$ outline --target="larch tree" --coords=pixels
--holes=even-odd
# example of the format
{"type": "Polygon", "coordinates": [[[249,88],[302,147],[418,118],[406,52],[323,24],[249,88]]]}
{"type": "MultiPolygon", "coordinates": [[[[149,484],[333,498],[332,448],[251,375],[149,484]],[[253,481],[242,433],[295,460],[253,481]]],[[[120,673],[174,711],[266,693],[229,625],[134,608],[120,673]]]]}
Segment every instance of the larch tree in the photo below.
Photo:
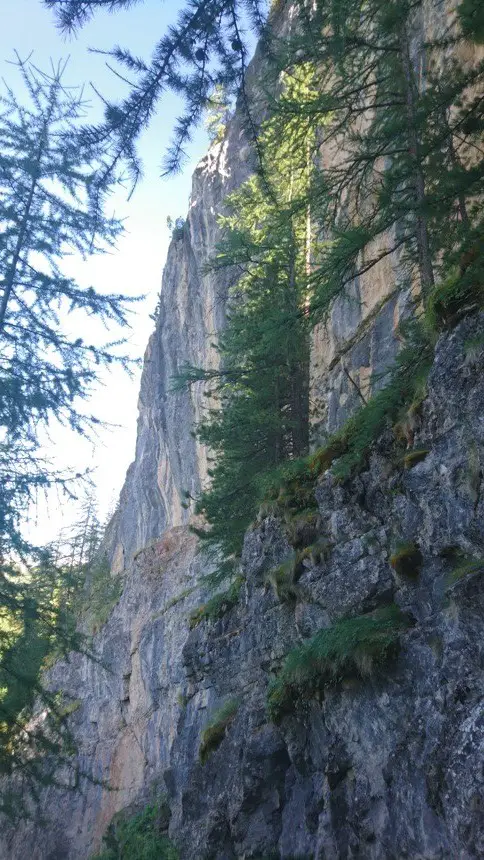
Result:
{"type": "MultiPolygon", "coordinates": [[[[18,59],[22,98],[6,85],[0,100],[0,342],[0,686],[1,769],[6,773],[17,767],[25,774],[38,775],[32,750],[25,752],[25,741],[31,739],[25,727],[36,695],[52,703],[52,698],[43,687],[40,672],[45,657],[57,641],[61,650],[79,646],[79,640],[62,604],[57,598],[59,570],[50,553],[35,547],[25,537],[23,527],[28,509],[38,492],[57,484],[67,489],[72,476],[59,474],[46,462],[41,450],[41,431],[57,420],[78,433],[87,433],[100,422],[82,407],[104,368],[116,362],[128,368],[129,362],[118,343],[95,344],[88,330],[97,319],[103,327],[128,325],[128,298],[81,285],[64,271],[65,258],[76,254],[80,259],[113,247],[123,227],[115,217],[105,215],[107,199],[119,175],[103,176],[103,151],[101,146],[79,139],[79,122],[84,118],[86,107],[81,90],[64,86],[65,63],[45,73],[18,59]]],[[[35,732],[37,748],[58,749],[51,736],[38,725],[35,732]]]]}

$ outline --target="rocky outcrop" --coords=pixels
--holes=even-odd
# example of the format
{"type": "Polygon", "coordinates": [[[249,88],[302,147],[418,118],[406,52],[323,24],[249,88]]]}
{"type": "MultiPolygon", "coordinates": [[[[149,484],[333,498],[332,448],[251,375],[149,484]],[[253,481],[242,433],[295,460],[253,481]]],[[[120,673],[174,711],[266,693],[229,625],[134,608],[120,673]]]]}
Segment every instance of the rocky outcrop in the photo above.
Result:
{"type": "Polygon", "coordinates": [[[170,832],[183,858],[373,858],[479,858],[484,851],[482,754],[484,750],[484,563],[477,563],[484,545],[484,345],[482,339],[484,315],[468,319],[439,341],[415,444],[428,452],[413,468],[405,468],[389,433],[375,445],[367,470],[346,484],[336,484],[328,471],[314,490],[319,510],[318,532],[329,550],[316,562],[306,559],[295,601],[280,602],[266,582],[266,573],[291,555],[283,525],[271,516],[248,532],[244,553],[244,582],[237,605],[218,618],[206,619],[191,629],[189,615],[204,598],[201,576],[208,570],[195,538],[183,527],[174,528],[136,558],[120,601],[97,639],[100,664],[77,655],[52,671],[73,699],[84,702],[70,719],[80,743],[78,792],[46,791],[41,809],[48,823],[12,834],[1,855],[10,858],[88,858],[113,814],[132,802],[145,802],[151,791],[167,795],[171,809],[170,832]],[[402,636],[398,658],[366,679],[350,678],[326,687],[321,696],[283,718],[278,727],[269,721],[266,706],[267,686],[291,646],[342,619],[372,612],[393,599],[411,622],[402,636]],[[222,703],[233,702],[233,713],[204,765],[198,760],[202,734],[222,703]],[[412,577],[392,568],[389,559],[399,541],[414,542],[421,556],[412,577]],[[83,777],[110,781],[111,791],[83,777]]]}

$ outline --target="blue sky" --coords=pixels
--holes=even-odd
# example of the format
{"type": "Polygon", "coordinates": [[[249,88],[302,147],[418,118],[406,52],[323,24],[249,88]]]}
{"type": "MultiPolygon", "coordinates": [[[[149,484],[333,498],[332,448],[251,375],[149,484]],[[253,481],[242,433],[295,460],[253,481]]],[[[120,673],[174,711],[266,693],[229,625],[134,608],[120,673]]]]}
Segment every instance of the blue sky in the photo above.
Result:
{"type": "MultiPolygon", "coordinates": [[[[126,219],[127,234],[120,240],[118,252],[85,262],[73,259],[68,271],[85,284],[132,295],[145,293],[147,297],[134,318],[129,348],[133,357],[141,356],[154,325],[148,315],[154,311],[169,240],[166,218],[186,215],[193,168],[208,146],[207,136],[202,128],[196,133],[182,174],[170,179],[160,179],[160,167],[179,105],[176,98],[168,94],[158,115],[142,139],[140,149],[145,165],[145,177],[129,203],[121,193],[115,199],[116,213],[126,219]]],[[[158,34],[162,34],[183,3],[176,0],[149,0],[128,10],[111,15],[106,12],[99,13],[75,38],[65,38],[56,28],[53,16],[38,0],[4,0],[0,33],[0,75],[16,90],[16,71],[8,62],[14,60],[14,49],[24,59],[33,51],[32,60],[38,67],[47,69],[50,61],[70,56],[66,77],[67,84],[85,84],[85,95],[93,101],[92,118],[100,116],[100,109],[89,85],[91,79],[103,94],[113,98],[119,95],[120,83],[105,66],[106,58],[88,53],[88,47],[108,49],[117,43],[144,57],[148,57],[158,34]]],[[[100,505],[103,514],[117,497],[127,468],[134,455],[139,371],[132,380],[115,370],[107,377],[105,386],[94,395],[90,408],[98,417],[120,426],[114,430],[102,432],[95,445],[72,437],[68,431],[53,426],[47,446],[48,452],[54,454],[56,467],[73,466],[77,471],[87,466],[94,467],[100,505]]],[[[74,512],[51,498],[47,507],[41,502],[36,512],[33,533],[38,540],[52,539],[60,528],[67,525],[74,512]]]]}

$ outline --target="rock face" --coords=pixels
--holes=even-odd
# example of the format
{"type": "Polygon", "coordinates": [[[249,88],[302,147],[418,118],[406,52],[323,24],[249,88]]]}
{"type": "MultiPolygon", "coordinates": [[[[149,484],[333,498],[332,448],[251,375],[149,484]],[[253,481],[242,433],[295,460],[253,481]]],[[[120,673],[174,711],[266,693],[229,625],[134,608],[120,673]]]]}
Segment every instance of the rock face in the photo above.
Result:
{"type": "Polygon", "coordinates": [[[215,255],[219,234],[216,219],[225,197],[251,174],[253,167],[250,148],[245,138],[239,114],[236,114],[224,141],[213,145],[205,158],[199,163],[193,178],[190,209],[185,223],[171,243],[163,275],[157,324],[146,350],[138,404],[139,412],[135,459],[128,471],[117,510],[109,527],[106,542],[117,573],[131,563],[134,553],[158,537],[168,528],[186,523],[190,515],[182,506],[185,490],[194,496],[207,476],[206,450],[192,437],[193,429],[203,410],[201,385],[194,386],[189,393],[173,391],[173,378],[186,365],[216,368],[218,360],[213,344],[217,334],[224,325],[228,280],[223,273],[205,273],[205,268],[215,255]]]}
{"type": "MultiPolygon", "coordinates": [[[[214,146],[196,169],[189,218],[170,248],[164,275],[158,322],[147,349],[140,394],[137,449],[106,539],[114,576],[123,573],[124,593],[95,640],[98,662],[76,654],[50,671],[51,684],[62,687],[76,705],[69,719],[80,749],[73,769],[65,773],[69,788],[47,788],[35,818],[0,834],[0,858],[7,860],[86,860],[100,848],[102,836],[115,813],[165,794],[171,810],[170,834],[184,860],[235,860],[239,858],[321,860],[410,858],[471,860],[484,856],[484,707],[484,528],[484,315],[469,317],[439,342],[413,445],[427,452],[407,469],[388,435],[376,442],[366,471],[341,486],[326,472],[314,491],[319,514],[315,538],[326,548],[319,558],[305,558],[293,600],[279,601],[266,576],[293,553],[283,523],[271,516],[256,525],[246,536],[240,597],[194,626],[189,617],[208,597],[203,577],[211,570],[188,526],[189,513],[182,506],[184,489],[195,494],[206,475],[206,454],[190,434],[202,410],[202,391],[173,395],[171,378],[185,364],[216,365],[213,336],[223,325],[228,281],[203,271],[217,244],[216,216],[226,195],[250,174],[253,162],[238,112],[223,143],[214,146]],[[411,622],[401,637],[398,657],[364,680],[343,679],[275,726],[269,719],[266,706],[267,688],[291,648],[341,620],[373,612],[394,600],[411,622]],[[420,556],[412,576],[394,570],[389,560],[398,543],[414,544],[420,556]],[[231,710],[204,764],[198,759],[202,735],[224,704],[231,710]]],[[[389,364],[396,351],[395,325],[408,308],[411,284],[397,292],[407,276],[399,260],[392,258],[368,280],[352,285],[353,293],[335,303],[328,323],[314,333],[311,388],[320,412],[314,438],[338,427],[358,400],[347,370],[366,393],[371,375],[389,364]]],[[[453,3],[429,2],[416,39],[416,58],[423,33],[443,27],[453,3]]],[[[252,81],[257,78],[260,57],[251,68],[252,81]]],[[[289,22],[292,4],[283,5],[289,22]]]]}
{"type": "Polygon", "coordinates": [[[453,576],[459,552],[478,560],[484,543],[484,345],[482,341],[484,314],[466,320],[439,342],[415,442],[429,453],[411,469],[403,467],[385,436],[375,446],[368,470],[342,487],[326,472],[315,489],[320,515],[318,531],[330,548],[321,562],[306,561],[295,602],[280,603],[266,583],[264,574],[289,556],[291,549],[281,523],[269,517],[247,534],[244,553],[245,581],[237,605],[216,620],[206,619],[190,630],[189,614],[204,598],[198,579],[207,569],[194,537],[182,526],[168,530],[160,540],[137,556],[120,601],[97,639],[101,665],[79,656],[54,668],[53,675],[82,706],[70,718],[79,742],[79,793],[48,789],[41,805],[48,824],[26,826],[4,840],[2,858],[89,858],[114,812],[134,802],[145,802],[152,792],[167,794],[171,809],[170,832],[184,858],[373,858],[479,858],[484,855],[483,777],[484,727],[484,564],[474,564],[453,576]],[[370,612],[393,598],[413,622],[402,636],[398,659],[365,681],[347,681],[328,688],[323,697],[275,725],[268,720],[265,702],[269,679],[291,646],[343,618],[370,612]],[[220,705],[233,700],[236,713],[205,765],[199,763],[200,736],[220,705]],[[411,577],[394,572],[388,559],[398,540],[415,542],[422,556],[420,573],[411,577]],[[110,792],[82,777],[82,771],[111,783],[110,792]]]}

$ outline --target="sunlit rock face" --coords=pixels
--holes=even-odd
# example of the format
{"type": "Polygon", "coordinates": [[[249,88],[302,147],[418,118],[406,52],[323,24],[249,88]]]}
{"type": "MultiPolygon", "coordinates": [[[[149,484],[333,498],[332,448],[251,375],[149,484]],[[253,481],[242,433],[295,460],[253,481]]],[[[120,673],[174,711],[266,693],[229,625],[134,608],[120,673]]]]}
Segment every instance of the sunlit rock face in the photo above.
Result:
{"type": "MultiPolygon", "coordinates": [[[[158,320],[146,350],[139,399],[139,413],[135,458],[128,471],[116,512],[108,528],[105,543],[116,575],[129,565],[135,552],[160,536],[165,529],[188,522],[193,510],[183,507],[186,493],[196,495],[207,476],[207,454],[205,448],[194,438],[193,431],[209,402],[203,395],[203,386],[197,383],[189,392],[173,393],[173,377],[186,365],[209,369],[218,366],[218,355],[214,347],[217,334],[224,326],[228,288],[234,281],[234,273],[207,271],[207,267],[214,259],[220,237],[218,215],[224,211],[224,199],[254,172],[255,155],[245,128],[247,124],[244,102],[241,96],[222,142],[213,144],[195,170],[189,208],[183,231],[171,242],[163,274],[158,320]]],[[[263,118],[267,105],[259,83],[264,79],[266,58],[259,47],[247,70],[245,93],[250,97],[252,119],[258,121],[263,118]]],[[[276,24],[281,34],[292,26],[294,7],[287,1],[276,24]]]]}
{"type": "Polygon", "coordinates": [[[190,392],[173,393],[173,378],[186,364],[207,368],[216,367],[218,359],[213,344],[224,323],[228,280],[223,273],[205,273],[205,268],[215,254],[219,233],[216,219],[225,196],[251,173],[250,150],[236,117],[226,139],[212,147],[195,170],[189,212],[181,235],[171,242],[163,275],[158,320],[145,353],[139,400],[139,414],[135,460],[129,468],[116,513],[106,535],[115,574],[130,563],[134,553],[169,528],[187,522],[190,514],[182,505],[185,491],[195,496],[206,476],[207,466],[205,450],[193,436],[194,426],[201,416],[203,407],[203,391],[201,385],[193,386],[190,392]]]}

